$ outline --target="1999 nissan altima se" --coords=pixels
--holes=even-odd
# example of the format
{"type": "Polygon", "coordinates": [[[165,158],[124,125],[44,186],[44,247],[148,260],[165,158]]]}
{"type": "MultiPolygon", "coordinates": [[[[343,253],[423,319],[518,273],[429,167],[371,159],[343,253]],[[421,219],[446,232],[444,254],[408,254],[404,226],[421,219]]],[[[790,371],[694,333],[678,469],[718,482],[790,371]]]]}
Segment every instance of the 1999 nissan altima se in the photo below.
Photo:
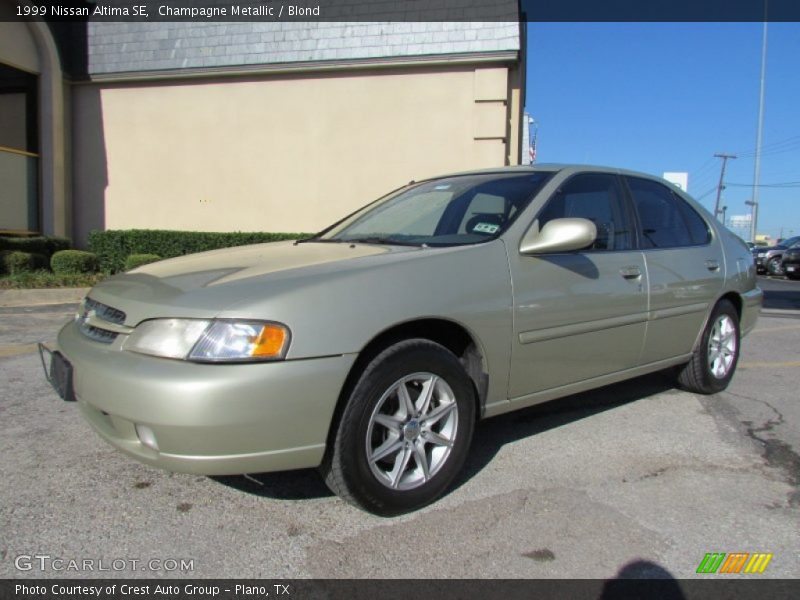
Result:
{"type": "Polygon", "coordinates": [[[48,375],[63,396],[76,399],[84,418],[111,444],[143,462],[174,471],[214,475],[319,467],[328,485],[343,498],[378,515],[398,514],[428,504],[443,493],[464,464],[476,420],[658,370],[675,367],[682,387],[704,395],[725,389],[735,372],[742,336],[753,328],[762,299],[748,248],[685,194],[658,178],[615,169],[567,166],[538,166],[466,173],[416,182],[387,195],[309,239],[219,250],[159,262],[110,278],[90,291],[77,317],[60,331],[48,375]]]}

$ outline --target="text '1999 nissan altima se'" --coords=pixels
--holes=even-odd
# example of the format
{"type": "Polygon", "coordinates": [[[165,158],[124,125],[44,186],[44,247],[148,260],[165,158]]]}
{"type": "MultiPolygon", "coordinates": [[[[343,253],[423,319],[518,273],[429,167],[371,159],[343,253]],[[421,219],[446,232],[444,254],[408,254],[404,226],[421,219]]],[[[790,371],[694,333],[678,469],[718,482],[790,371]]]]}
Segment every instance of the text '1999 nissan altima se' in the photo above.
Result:
{"type": "Polygon", "coordinates": [[[674,368],[681,387],[705,395],[726,389],[736,369],[741,337],[753,328],[762,299],[749,249],[683,192],[655,177],[616,169],[568,166],[537,166],[473,172],[415,182],[376,201],[311,238],[212,251],[154,263],[105,280],[90,291],[76,318],[60,331],[47,374],[62,397],[76,400],[85,419],[112,445],[146,463],[177,472],[223,475],[318,467],[330,488],[348,501],[379,515],[404,513],[432,502],[449,487],[464,463],[477,420],[662,369],[674,368]]]}

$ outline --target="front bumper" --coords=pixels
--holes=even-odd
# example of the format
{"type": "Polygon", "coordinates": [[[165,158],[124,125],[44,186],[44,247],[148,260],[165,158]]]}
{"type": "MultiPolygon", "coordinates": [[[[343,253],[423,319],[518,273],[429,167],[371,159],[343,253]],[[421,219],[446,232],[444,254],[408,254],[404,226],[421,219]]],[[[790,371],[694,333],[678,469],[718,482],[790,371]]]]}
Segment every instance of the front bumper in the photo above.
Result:
{"type": "Polygon", "coordinates": [[[89,340],[80,333],[75,322],[65,325],[58,337],[58,350],[72,363],[74,391],[81,413],[97,432],[112,445],[143,462],[172,471],[209,475],[224,475],[318,467],[324,454],[328,432],[340,391],[356,356],[351,354],[313,359],[249,364],[201,364],[146,356],[121,350],[119,341],[108,345],[89,340]],[[155,436],[157,450],[141,442],[135,425],[148,427],[155,436]]]}
{"type": "Polygon", "coordinates": [[[795,259],[789,260],[784,260],[782,264],[783,264],[784,272],[788,275],[800,275],[800,262],[795,259]]]}

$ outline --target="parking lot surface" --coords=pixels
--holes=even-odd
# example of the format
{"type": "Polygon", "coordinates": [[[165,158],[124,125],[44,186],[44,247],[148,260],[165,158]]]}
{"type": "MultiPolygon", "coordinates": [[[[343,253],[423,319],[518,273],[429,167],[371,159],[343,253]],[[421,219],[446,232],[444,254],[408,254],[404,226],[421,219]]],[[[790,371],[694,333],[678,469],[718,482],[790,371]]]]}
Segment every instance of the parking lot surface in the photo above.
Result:
{"type": "Polygon", "coordinates": [[[351,507],[331,494],[313,471],[216,478],[167,473],[140,464],[111,449],[80,419],[76,405],[60,401],[44,379],[35,342],[53,340],[60,325],[71,317],[75,305],[0,308],[0,532],[0,577],[159,577],[314,578],[435,577],[611,578],[621,573],[692,578],[706,552],[766,552],[774,555],[762,577],[800,577],[800,410],[797,405],[800,361],[800,282],[761,280],[768,297],[756,330],[744,340],[739,369],[729,390],[707,398],[677,390],[668,374],[657,374],[485,421],[478,426],[464,476],[440,501],[416,513],[390,519],[378,518],[351,507]],[[92,561],[92,569],[69,570],[70,561],[92,561]]]}

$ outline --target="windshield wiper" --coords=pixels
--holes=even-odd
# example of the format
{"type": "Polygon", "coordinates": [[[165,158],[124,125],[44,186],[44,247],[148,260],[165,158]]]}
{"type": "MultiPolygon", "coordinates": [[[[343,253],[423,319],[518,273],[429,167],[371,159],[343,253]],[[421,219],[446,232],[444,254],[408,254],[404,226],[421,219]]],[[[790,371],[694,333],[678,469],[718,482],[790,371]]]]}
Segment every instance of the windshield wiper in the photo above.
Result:
{"type": "Polygon", "coordinates": [[[345,243],[349,240],[345,240],[333,238],[322,238],[315,236],[307,238],[299,239],[294,242],[294,246],[303,243],[345,243]]]}
{"type": "Polygon", "coordinates": [[[353,238],[341,240],[339,241],[350,243],[376,244],[389,245],[412,246],[420,246],[420,244],[406,241],[401,241],[391,238],[376,236],[364,236],[366,237],[353,238]]]}

